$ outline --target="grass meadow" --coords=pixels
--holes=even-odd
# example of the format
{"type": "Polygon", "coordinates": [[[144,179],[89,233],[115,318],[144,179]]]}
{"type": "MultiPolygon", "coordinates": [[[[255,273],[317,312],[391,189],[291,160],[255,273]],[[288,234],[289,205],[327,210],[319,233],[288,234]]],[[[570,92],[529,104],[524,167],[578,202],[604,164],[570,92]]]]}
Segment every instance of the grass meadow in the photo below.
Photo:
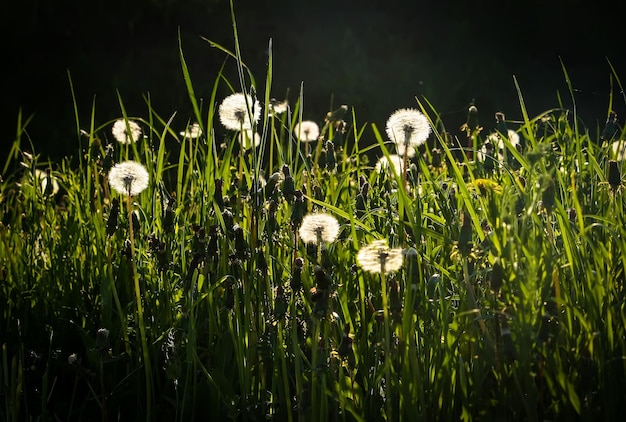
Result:
{"type": "MultiPolygon", "coordinates": [[[[622,132],[612,111],[614,97],[600,114],[608,117],[605,128],[588,128],[578,119],[573,95],[555,99],[556,107],[533,117],[526,112],[522,89],[518,89],[522,121],[469,109],[467,122],[443,122],[428,99],[415,98],[415,108],[395,116],[401,130],[364,123],[346,106],[316,115],[306,108],[305,90],[288,103],[273,100],[271,54],[266,75],[258,83],[239,54],[236,29],[234,51],[212,44],[239,71],[237,82],[215,74],[211,99],[196,99],[193,79],[188,72],[181,46],[181,70],[194,111],[186,127],[173,127],[174,115],[159,116],[146,96],[145,115],[128,115],[120,92],[120,120],[99,123],[95,110],[76,110],[76,153],[60,162],[43,161],[31,147],[27,134],[28,118],[20,115],[16,139],[0,173],[0,414],[3,420],[253,420],[308,421],[446,420],[617,420],[626,396],[626,313],[624,295],[626,256],[622,132]],[[239,97],[239,108],[229,109],[218,93],[223,87],[239,97]],[[455,129],[465,123],[463,136],[451,136],[446,124],[455,129]],[[412,130],[426,130],[415,141],[412,130]]],[[[616,71],[611,78],[622,89],[616,71]]]]}

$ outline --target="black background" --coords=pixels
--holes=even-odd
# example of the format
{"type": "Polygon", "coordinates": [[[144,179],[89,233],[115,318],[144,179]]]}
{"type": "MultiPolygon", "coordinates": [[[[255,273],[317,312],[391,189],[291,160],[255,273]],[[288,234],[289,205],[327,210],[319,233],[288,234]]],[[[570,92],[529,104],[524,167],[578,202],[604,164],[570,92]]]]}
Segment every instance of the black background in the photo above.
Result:
{"type": "MultiPolygon", "coordinates": [[[[453,132],[464,122],[468,104],[475,99],[483,125],[492,126],[494,112],[503,110],[509,119],[522,118],[513,79],[517,77],[531,116],[558,105],[557,90],[569,108],[571,104],[561,66],[561,59],[572,79],[579,111],[587,126],[594,130],[606,120],[612,62],[619,77],[626,72],[623,42],[624,2],[567,0],[537,1],[478,0],[468,1],[362,1],[234,0],[243,59],[251,67],[262,94],[270,37],[273,45],[274,79],[271,96],[295,101],[302,83],[305,101],[304,118],[320,121],[331,106],[347,104],[355,108],[358,123],[374,122],[381,127],[394,109],[416,105],[415,96],[429,99],[453,132]]],[[[3,59],[0,162],[15,137],[19,109],[33,119],[26,130],[38,153],[54,158],[76,153],[77,140],[72,99],[68,79],[69,71],[76,92],[81,127],[88,130],[92,104],[95,97],[97,125],[121,116],[116,89],[120,94],[131,116],[148,116],[144,96],[149,93],[154,109],[166,119],[175,112],[174,128],[181,131],[192,116],[178,56],[178,31],[197,95],[207,101],[225,55],[200,38],[205,37],[234,50],[229,3],[224,0],[103,0],[54,1],[24,0],[5,3],[0,19],[3,59]]],[[[234,60],[227,60],[224,70],[231,83],[238,86],[234,60]]],[[[626,106],[617,86],[614,108],[621,117],[626,106]]],[[[221,83],[218,101],[229,92],[225,84],[221,83]]]]}

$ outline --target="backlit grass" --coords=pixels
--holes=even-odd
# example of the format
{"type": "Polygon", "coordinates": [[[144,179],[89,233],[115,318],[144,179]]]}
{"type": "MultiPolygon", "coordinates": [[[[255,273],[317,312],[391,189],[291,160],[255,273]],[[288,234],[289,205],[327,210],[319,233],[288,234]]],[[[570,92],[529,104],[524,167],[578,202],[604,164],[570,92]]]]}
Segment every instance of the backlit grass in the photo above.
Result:
{"type": "Polygon", "coordinates": [[[617,419],[626,392],[626,315],[624,299],[626,237],[620,144],[621,130],[610,118],[603,133],[595,133],[578,120],[573,101],[533,117],[527,114],[520,89],[521,122],[480,115],[482,128],[468,120],[464,137],[451,137],[445,127],[465,122],[444,122],[429,101],[417,98],[414,107],[428,118],[432,132],[413,157],[393,143],[383,128],[360,122],[349,106],[326,112],[307,110],[304,90],[285,107],[273,99],[271,57],[262,84],[250,74],[238,52],[236,34],[234,53],[214,44],[238,66],[240,79],[236,84],[217,74],[212,81],[193,82],[181,53],[182,72],[195,113],[184,127],[174,127],[172,117],[158,115],[147,98],[145,115],[128,116],[120,93],[120,119],[135,142],[118,143],[111,133],[114,121],[99,123],[96,113],[77,110],[77,153],[60,162],[43,162],[29,146],[26,123],[20,118],[17,136],[0,177],[0,345],[0,413],[5,420],[203,420],[209,417],[243,420],[465,420],[474,419],[525,420],[617,419]],[[130,197],[112,190],[107,177],[113,165],[129,160],[143,164],[149,175],[148,188],[130,197]],[[251,94],[241,129],[251,121],[251,132],[224,129],[219,119],[220,89],[251,94]],[[319,140],[304,143],[295,126],[310,119],[319,125],[319,140]],[[375,239],[387,243],[374,251],[374,268],[356,256],[375,239]],[[326,215],[309,230],[305,244],[299,231],[307,215],[318,212],[326,215]],[[194,83],[213,83],[212,97],[204,103],[194,96],[194,83]],[[333,216],[339,225],[324,232],[323,220],[333,216]],[[378,157],[397,164],[374,170],[378,157]],[[255,99],[262,110],[254,123],[255,99]],[[133,130],[135,122],[143,131],[139,137],[133,130]],[[391,264],[400,255],[399,269],[391,264]]]}

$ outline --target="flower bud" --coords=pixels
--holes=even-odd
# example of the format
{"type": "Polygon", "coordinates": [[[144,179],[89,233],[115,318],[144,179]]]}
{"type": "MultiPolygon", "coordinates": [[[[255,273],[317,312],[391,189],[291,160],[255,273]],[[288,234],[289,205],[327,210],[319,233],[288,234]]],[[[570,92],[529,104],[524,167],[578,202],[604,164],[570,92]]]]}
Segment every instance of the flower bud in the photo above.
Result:
{"type": "Polygon", "coordinates": [[[293,292],[298,291],[302,286],[302,281],[301,276],[304,263],[302,258],[297,258],[294,262],[293,270],[291,279],[290,286],[293,292]]]}
{"type": "Polygon", "coordinates": [[[118,222],[118,217],[120,209],[120,204],[118,198],[113,198],[111,203],[111,207],[108,218],[107,223],[106,230],[107,236],[112,236],[115,232],[117,228],[118,222]]]}
{"type": "Polygon", "coordinates": [[[609,160],[608,165],[609,165],[608,170],[608,182],[611,188],[615,190],[621,185],[621,176],[617,161],[613,160],[609,160]]]}
{"type": "Polygon", "coordinates": [[[102,328],[97,331],[95,346],[94,350],[99,351],[104,351],[108,350],[110,346],[109,343],[109,334],[110,334],[109,330],[105,329],[106,328],[102,328]]]}
{"type": "Polygon", "coordinates": [[[74,365],[78,364],[78,357],[76,353],[72,353],[72,354],[68,356],[68,364],[70,365],[74,365]]]}

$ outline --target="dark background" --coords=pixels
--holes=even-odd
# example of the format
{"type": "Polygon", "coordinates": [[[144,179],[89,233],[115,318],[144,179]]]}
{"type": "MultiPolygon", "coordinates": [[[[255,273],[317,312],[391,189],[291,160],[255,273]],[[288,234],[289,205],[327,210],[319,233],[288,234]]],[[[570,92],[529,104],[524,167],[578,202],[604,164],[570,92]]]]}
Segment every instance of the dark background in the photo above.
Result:
{"type": "MultiPolygon", "coordinates": [[[[454,133],[465,120],[468,103],[475,98],[483,126],[492,127],[494,111],[504,111],[509,119],[522,118],[512,76],[517,76],[531,116],[558,105],[556,91],[571,106],[559,58],[564,62],[574,84],[579,111],[587,126],[594,129],[606,119],[610,87],[608,58],[622,77],[626,71],[622,31],[626,2],[567,0],[538,1],[482,0],[464,1],[234,0],[243,58],[253,70],[261,93],[265,77],[269,38],[273,43],[274,77],[272,96],[281,99],[288,93],[293,104],[303,82],[305,98],[304,118],[320,121],[332,105],[347,104],[354,107],[359,123],[374,122],[381,127],[394,109],[415,105],[415,96],[428,98],[454,133]]],[[[119,91],[130,115],[147,117],[147,108],[142,95],[149,93],[155,110],[166,119],[175,112],[174,128],[181,131],[192,116],[178,56],[178,30],[197,96],[207,100],[225,55],[201,39],[201,35],[234,49],[228,0],[23,0],[4,3],[0,23],[4,68],[0,130],[0,164],[15,136],[18,110],[33,118],[26,130],[37,152],[56,159],[67,154],[76,155],[77,137],[67,71],[71,74],[77,97],[81,127],[88,130],[93,97],[96,101],[96,125],[121,116],[115,90],[119,91]]],[[[233,84],[238,85],[233,59],[226,62],[225,73],[233,84]]],[[[623,117],[624,101],[616,86],[615,110],[623,117]]],[[[222,83],[218,101],[229,92],[222,83]]]]}

